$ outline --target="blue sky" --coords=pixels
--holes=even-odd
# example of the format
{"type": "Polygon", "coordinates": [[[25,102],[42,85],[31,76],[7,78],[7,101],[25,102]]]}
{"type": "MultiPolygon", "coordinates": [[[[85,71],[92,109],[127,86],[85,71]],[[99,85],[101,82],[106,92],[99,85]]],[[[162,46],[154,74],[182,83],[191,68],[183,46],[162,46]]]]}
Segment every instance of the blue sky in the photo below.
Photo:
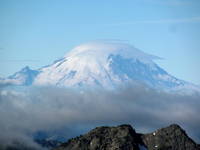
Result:
{"type": "Polygon", "coordinates": [[[170,73],[178,78],[193,82],[200,85],[200,71],[199,67],[200,63],[200,1],[198,0],[108,0],[103,0],[99,1],[95,0],[0,0],[0,76],[5,77],[12,74],[27,65],[34,69],[40,68],[40,67],[51,63],[56,59],[61,57],[70,49],[79,44],[93,40],[104,39],[115,39],[126,40],[131,44],[140,49],[148,53],[156,55],[165,59],[157,61],[158,64],[170,73]]]}

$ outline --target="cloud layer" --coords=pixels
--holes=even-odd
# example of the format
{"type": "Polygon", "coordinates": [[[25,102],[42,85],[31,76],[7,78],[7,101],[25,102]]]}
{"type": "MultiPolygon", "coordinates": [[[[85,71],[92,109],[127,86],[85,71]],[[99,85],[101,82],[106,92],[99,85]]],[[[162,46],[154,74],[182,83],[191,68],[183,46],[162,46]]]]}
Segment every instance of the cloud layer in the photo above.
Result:
{"type": "Polygon", "coordinates": [[[190,96],[170,94],[168,93],[159,92],[149,89],[142,85],[133,85],[135,86],[124,87],[114,91],[95,90],[95,91],[90,90],[77,91],[63,88],[47,87],[32,87],[26,90],[17,91],[12,89],[7,90],[2,88],[0,92],[0,131],[1,133],[0,138],[1,144],[10,144],[14,140],[19,139],[28,143],[34,144],[31,140],[31,135],[39,131],[43,131],[51,133],[62,130],[64,130],[63,134],[66,138],[75,136],[83,133],[96,126],[105,125],[115,125],[125,123],[129,123],[140,132],[149,132],[161,127],[164,127],[172,123],[177,123],[183,127],[196,141],[200,142],[200,132],[199,128],[200,124],[200,119],[198,115],[200,112],[200,98],[199,94],[190,96]]]}

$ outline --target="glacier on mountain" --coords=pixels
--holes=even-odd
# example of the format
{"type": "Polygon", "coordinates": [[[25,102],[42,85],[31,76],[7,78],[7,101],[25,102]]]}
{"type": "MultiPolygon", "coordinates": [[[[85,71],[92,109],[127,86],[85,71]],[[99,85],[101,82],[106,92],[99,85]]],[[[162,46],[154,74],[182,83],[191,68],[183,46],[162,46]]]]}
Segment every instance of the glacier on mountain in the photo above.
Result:
{"type": "Polygon", "coordinates": [[[93,88],[95,87],[107,89],[113,89],[122,85],[128,84],[133,82],[137,82],[145,84],[152,88],[159,89],[168,90],[172,90],[176,89],[181,90],[190,88],[190,89],[199,91],[199,87],[185,81],[180,80],[169,74],[155,63],[153,59],[159,59],[159,57],[147,54],[136,48],[128,44],[117,41],[97,41],[80,45],[76,47],[70,51],[62,58],[56,61],[52,64],[41,68],[35,71],[31,70],[26,73],[22,73],[22,79],[20,78],[20,74],[19,72],[12,76],[7,79],[17,79],[19,78],[22,84],[28,85],[47,86],[45,85],[70,87],[77,88],[75,87],[93,88]]]}

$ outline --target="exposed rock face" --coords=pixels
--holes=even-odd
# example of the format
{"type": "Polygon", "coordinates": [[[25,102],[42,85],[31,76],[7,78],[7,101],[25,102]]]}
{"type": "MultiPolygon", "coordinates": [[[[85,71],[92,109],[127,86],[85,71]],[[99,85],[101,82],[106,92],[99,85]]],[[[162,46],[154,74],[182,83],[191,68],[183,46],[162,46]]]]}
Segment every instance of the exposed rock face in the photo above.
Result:
{"type": "Polygon", "coordinates": [[[182,129],[177,125],[171,125],[168,127],[161,129],[158,130],[152,133],[146,134],[140,134],[136,133],[134,129],[129,125],[119,125],[121,126],[113,127],[98,127],[92,130],[88,133],[82,136],[70,139],[69,141],[63,144],[54,150],[148,150],[199,150],[199,146],[191,139],[189,138],[183,129],[182,129]]]}
{"type": "Polygon", "coordinates": [[[199,149],[197,145],[193,140],[189,138],[184,130],[179,126],[174,124],[175,125],[171,125],[168,127],[160,129],[152,133],[142,135],[142,138],[144,142],[148,149],[149,150],[195,150],[199,149]]]}
{"type": "Polygon", "coordinates": [[[58,148],[55,150],[115,150],[119,149],[126,150],[139,150],[139,146],[140,142],[142,144],[141,138],[140,137],[130,125],[120,125],[122,126],[114,127],[98,127],[92,130],[88,133],[83,136],[78,137],[70,140],[68,142],[63,144],[58,148]]]}

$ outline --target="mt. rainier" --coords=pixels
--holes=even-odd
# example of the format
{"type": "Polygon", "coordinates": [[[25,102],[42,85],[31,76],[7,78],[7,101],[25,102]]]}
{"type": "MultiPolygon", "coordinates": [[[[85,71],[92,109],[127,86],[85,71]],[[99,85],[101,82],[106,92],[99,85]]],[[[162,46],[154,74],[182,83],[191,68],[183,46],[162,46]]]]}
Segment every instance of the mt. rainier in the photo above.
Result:
{"type": "Polygon", "coordinates": [[[170,90],[188,88],[198,90],[200,88],[194,85],[178,79],[169,74],[152,61],[155,59],[159,59],[159,57],[147,54],[128,44],[118,42],[114,41],[100,41],[83,44],[78,46],[73,49],[62,58],[56,61],[52,64],[48,66],[43,67],[37,70],[38,74],[33,81],[32,85],[52,85],[68,87],[100,87],[108,89],[112,89],[126,83],[133,82],[140,82],[146,84],[151,87],[158,89],[170,90]]]}

